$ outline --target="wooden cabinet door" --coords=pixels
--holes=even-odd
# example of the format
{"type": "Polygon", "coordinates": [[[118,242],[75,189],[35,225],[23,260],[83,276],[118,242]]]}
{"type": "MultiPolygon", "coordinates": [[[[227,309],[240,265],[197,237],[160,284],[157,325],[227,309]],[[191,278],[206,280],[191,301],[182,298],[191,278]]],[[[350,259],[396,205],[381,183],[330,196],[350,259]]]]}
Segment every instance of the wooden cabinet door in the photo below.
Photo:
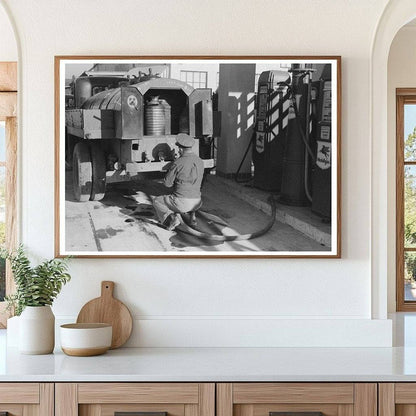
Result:
{"type": "Polygon", "coordinates": [[[54,416],[54,385],[51,383],[0,383],[0,415],[4,414],[8,416],[54,416]]]}
{"type": "Polygon", "coordinates": [[[55,387],[55,400],[56,404],[55,411],[55,416],[113,416],[117,413],[139,413],[143,416],[147,414],[154,416],[209,416],[215,416],[215,383],[79,383],[75,384],[65,383],[58,383],[55,387]]]}
{"type": "Polygon", "coordinates": [[[377,383],[219,383],[217,387],[217,416],[317,416],[321,414],[325,416],[377,416],[377,383]]]}
{"type": "Polygon", "coordinates": [[[379,416],[416,416],[416,383],[379,383],[379,416]]]}

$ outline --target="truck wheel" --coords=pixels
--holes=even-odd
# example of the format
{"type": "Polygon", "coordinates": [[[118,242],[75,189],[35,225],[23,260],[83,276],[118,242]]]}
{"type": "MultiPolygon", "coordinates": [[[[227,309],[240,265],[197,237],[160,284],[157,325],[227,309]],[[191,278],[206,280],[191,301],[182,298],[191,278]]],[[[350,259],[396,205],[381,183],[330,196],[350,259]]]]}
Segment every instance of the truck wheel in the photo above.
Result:
{"type": "Polygon", "coordinates": [[[88,201],[90,198],[92,187],[92,166],[89,146],[86,142],[82,141],[75,145],[73,155],[73,189],[75,198],[77,201],[84,202],[88,201]]]}
{"type": "Polygon", "coordinates": [[[77,142],[79,142],[81,139],[68,133],[66,133],[65,148],[65,158],[66,166],[71,167],[73,166],[73,158],[74,148],[77,142]]]}
{"type": "Polygon", "coordinates": [[[100,143],[91,141],[90,146],[90,150],[92,166],[92,187],[90,199],[92,201],[98,201],[104,198],[105,194],[106,186],[106,161],[104,152],[100,143]]]}

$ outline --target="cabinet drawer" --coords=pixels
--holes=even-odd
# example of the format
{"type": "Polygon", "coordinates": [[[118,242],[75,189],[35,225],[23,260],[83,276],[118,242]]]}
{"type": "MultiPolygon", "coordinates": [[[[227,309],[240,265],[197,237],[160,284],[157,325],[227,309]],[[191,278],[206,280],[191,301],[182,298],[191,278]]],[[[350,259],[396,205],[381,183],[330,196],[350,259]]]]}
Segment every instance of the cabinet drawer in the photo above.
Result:
{"type": "Polygon", "coordinates": [[[0,383],[0,413],[8,414],[8,416],[21,416],[32,415],[53,416],[54,408],[54,385],[50,383],[0,383]]]}
{"type": "Polygon", "coordinates": [[[117,413],[142,413],[142,416],[158,414],[169,416],[215,416],[215,384],[211,383],[79,383],[75,384],[62,383],[55,386],[56,416],[113,416],[117,413]]]}
{"type": "Polygon", "coordinates": [[[167,384],[149,383],[114,383],[108,384],[82,383],[78,385],[78,403],[171,403],[198,404],[199,400],[199,384],[195,383],[171,383],[167,384]]]}
{"type": "Polygon", "coordinates": [[[373,383],[222,383],[217,385],[217,416],[317,416],[321,415],[326,416],[377,416],[377,385],[373,383]]]}

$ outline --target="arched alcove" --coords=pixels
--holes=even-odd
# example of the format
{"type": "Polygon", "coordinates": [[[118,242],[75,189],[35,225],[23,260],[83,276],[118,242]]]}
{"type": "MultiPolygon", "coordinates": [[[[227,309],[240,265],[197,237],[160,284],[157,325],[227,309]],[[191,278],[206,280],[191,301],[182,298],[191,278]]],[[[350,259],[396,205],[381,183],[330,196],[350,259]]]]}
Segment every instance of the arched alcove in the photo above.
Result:
{"type": "Polygon", "coordinates": [[[393,0],[388,3],[380,20],[374,38],[371,59],[371,124],[372,156],[371,160],[372,178],[371,235],[372,281],[372,318],[377,319],[386,319],[388,309],[388,292],[391,287],[388,283],[393,278],[395,257],[394,242],[395,236],[391,225],[395,215],[395,204],[394,191],[391,185],[391,179],[395,177],[395,159],[390,151],[395,139],[389,134],[388,121],[392,111],[388,104],[388,60],[390,48],[394,38],[400,29],[416,17],[416,3],[412,0],[393,0]]]}

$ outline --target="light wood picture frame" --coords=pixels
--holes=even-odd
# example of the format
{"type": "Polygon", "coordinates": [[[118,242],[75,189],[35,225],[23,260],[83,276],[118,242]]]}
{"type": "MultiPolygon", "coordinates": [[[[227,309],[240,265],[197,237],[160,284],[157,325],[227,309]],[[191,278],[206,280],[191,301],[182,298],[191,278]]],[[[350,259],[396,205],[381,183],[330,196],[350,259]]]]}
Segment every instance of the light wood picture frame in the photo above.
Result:
{"type": "Polygon", "coordinates": [[[192,258],[341,258],[341,57],[333,56],[55,56],[55,255],[83,257],[192,258]],[[197,164],[178,173],[178,166],[188,166],[190,158],[180,158],[183,147],[178,135],[191,136],[189,148],[197,164]],[[154,213],[158,201],[168,206],[160,208],[154,213]],[[172,181],[163,181],[169,171],[172,181]],[[200,188],[202,207],[197,203],[200,188]],[[190,179],[192,168],[196,179],[190,179]]]}

